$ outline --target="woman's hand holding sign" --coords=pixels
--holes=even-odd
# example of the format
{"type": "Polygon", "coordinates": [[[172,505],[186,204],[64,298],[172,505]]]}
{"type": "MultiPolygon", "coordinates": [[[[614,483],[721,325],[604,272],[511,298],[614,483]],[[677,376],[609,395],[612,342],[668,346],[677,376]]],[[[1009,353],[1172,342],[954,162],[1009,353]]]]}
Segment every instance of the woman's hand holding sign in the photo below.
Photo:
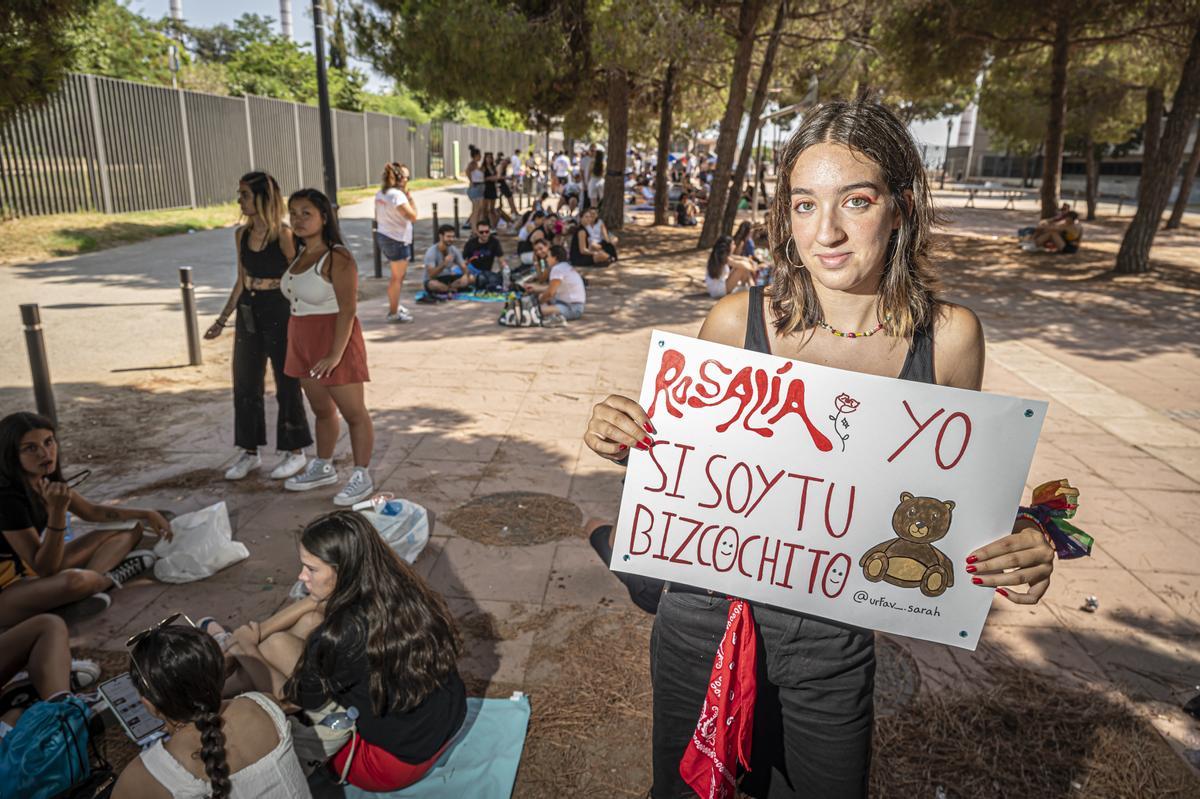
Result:
{"type": "Polygon", "coordinates": [[[1040,529],[1029,521],[1019,520],[1013,533],[974,551],[967,559],[966,571],[972,574],[974,584],[996,588],[997,592],[1014,603],[1028,605],[1037,604],[1048,589],[1055,562],[1055,550],[1046,540],[1040,529]],[[1009,591],[1001,586],[1029,586],[1026,592],[1009,591]]]}
{"type": "Polygon", "coordinates": [[[618,395],[611,395],[594,406],[585,436],[586,445],[599,455],[615,462],[625,459],[630,447],[646,450],[654,443],[647,434],[655,432],[644,409],[634,400],[618,395]]]}

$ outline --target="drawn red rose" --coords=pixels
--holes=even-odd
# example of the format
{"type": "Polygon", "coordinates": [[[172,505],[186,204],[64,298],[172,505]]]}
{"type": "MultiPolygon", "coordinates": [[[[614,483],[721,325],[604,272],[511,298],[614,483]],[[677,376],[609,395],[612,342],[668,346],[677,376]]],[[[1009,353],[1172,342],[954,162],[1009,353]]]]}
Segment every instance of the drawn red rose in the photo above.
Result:
{"type": "Polygon", "coordinates": [[[854,412],[859,406],[860,402],[850,397],[849,395],[842,393],[835,398],[835,405],[839,413],[846,414],[854,412]]]}

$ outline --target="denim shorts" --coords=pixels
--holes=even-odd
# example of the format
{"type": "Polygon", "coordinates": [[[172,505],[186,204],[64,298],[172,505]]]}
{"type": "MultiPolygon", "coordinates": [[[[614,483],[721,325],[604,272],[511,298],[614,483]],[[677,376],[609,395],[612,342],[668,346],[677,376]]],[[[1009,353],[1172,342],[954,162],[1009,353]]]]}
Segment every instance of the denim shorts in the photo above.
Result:
{"type": "Polygon", "coordinates": [[[381,233],[376,232],[376,241],[385,260],[390,261],[405,261],[411,259],[413,252],[413,247],[411,243],[400,242],[389,237],[381,233]]]}
{"type": "Polygon", "coordinates": [[[564,319],[570,321],[579,319],[583,314],[585,303],[569,303],[558,300],[554,300],[554,304],[561,310],[561,314],[564,319]]]}
{"type": "Polygon", "coordinates": [[[468,187],[467,194],[468,198],[473,202],[476,202],[484,197],[484,187],[482,183],[473,183],[468,187]]]}

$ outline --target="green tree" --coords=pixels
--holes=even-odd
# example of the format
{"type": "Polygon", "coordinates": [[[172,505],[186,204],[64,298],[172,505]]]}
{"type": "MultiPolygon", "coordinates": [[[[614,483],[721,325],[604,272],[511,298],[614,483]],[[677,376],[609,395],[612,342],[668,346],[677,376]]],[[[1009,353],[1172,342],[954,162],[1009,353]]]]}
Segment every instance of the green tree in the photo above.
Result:
{"type": "MultiPolygon", "coordinates": [[[[231,54],[225,64],[229,89],[233,94],[249,94],[313,104],[318,98],[315,57],[300,45],[280,35],[269,33],[265,36],[245,40],[245,44],[231,54]]],[[[363,92],[367,77],[357,69],[331,69],[327,72],[332,106],[346,110],[361,111],[363,107],[363,92]]]]}
{"type": "Polygon", "coordinates": [[[899,6],[889,22],[898,45],[890,50],[912,82],[939,75],[961,82],[975,77],[989,61],[998,61],[1036,51],[1048,54],[1046,70],[1041,77],[1046,88],[1046,126],[1043,138],[1044,163],[1041,190],[1042,214],[1052,216],[1058,204],[1062,158],[1066,135],[1068,74],[1072,59],[1092,48],[1159,35],[1178,29],[1187,18],[1182,9],[1192,1],[1166,3],[1159,0],[918,0],[899,6]]]}
{"type": "Polygon", "coordinates": [[[65,35],[75,53],[71,68],[76,71],[128,80],[170,86],[172,79],[169,58],[169,48],[175,44],[182,63],[187,63],[189,59],[181,43],[171,38],[161,30],[163,26],[133,11],[126,5],[114,0],[102,0],[84,22],[65,35]]]}
{"type": "Polygon", "coordinates": [[[0,7],[0,70],[5,79],[0,82],[0,123],[23,107],[40,103],[56,91],[62,78],[74,60],[75,39],[63,37],[62,31],[78,25],[89,13],[98,0],[6,0],[0,7]]]}

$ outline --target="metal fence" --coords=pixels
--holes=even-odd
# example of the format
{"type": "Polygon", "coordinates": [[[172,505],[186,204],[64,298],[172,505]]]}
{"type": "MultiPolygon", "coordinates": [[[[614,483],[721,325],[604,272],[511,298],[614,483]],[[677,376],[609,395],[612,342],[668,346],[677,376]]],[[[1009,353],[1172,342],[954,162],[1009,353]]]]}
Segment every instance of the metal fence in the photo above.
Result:
{"type": "MultiPolygon", "coordinates": [[[[80,74],[68,75],[59,92],[41,107],[25,110],[0,128],[0,214],[7,217],[86,211],[112,213],[209,205],[233,201],[239,176],[256,168],[273,173],[285,194],[305,186],[323,186],[319,115],[317,107],[253,96],[227,97],[80,74]]],[[[335,110],[333,130],[339,189],[374,184],[387,161],[408,163],[414,178],[459,176],[468,161],[468,144],[499,153],[545,146],[546,138],[524,133],[439,122],[422,124],[391,115],[335,110]]],[[[554,136],[549,146],[561,150],[562,137],[554,136]]]]}

